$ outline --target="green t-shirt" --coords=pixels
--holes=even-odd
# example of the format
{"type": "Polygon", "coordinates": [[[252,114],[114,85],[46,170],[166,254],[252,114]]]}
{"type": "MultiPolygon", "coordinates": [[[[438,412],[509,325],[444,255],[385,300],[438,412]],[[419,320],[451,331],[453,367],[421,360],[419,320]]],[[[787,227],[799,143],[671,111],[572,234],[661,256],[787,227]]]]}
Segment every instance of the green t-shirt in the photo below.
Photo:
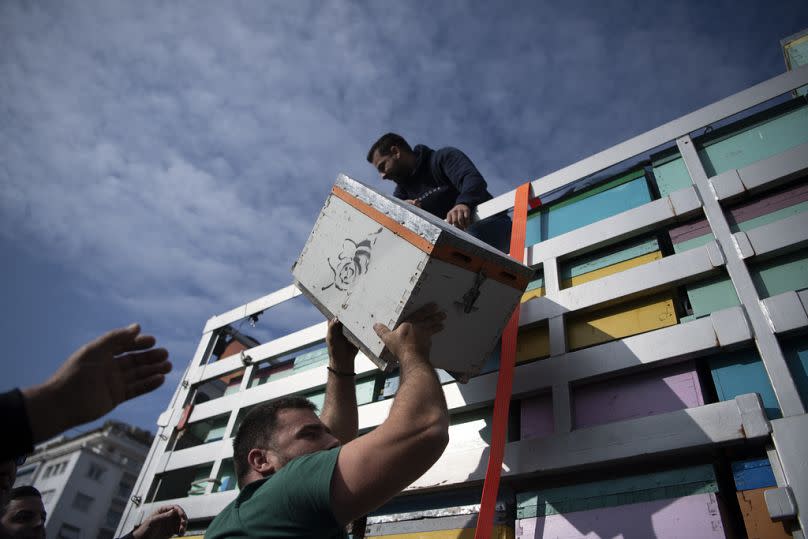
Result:
{"type": "Polygon", "coordinates": [[[339,526],[333,515],[330,504],[330,485],[340,447],[329,450],[321,451],[293,459],[272,476],[249,484],[242,489],[237,498],[216,517],[205,533],[206,539],[233,537],[257,537],[339,539],[348,537],[343,528],[339,526]]]}

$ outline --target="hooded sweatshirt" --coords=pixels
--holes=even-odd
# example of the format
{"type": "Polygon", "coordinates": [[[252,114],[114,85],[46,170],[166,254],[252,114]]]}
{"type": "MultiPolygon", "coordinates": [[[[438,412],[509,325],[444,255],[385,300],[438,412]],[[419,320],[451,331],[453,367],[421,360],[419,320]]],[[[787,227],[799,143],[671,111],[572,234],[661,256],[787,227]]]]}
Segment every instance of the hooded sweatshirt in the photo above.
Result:
{"type": "Polygon", "coordinates": [[[416,166],[411,176],[397,183],[394,193],[395,197],[405,200],[420,200],[421,208],[442,219],[446,218],[447,213],[457,204],[467,204],[473,212],[477,205],[493,198],[487,190],[487,185],[483,177],[468,157],[461,151],[451,146],[433,150],[423,145],[416,145],[413,150],[416,156],[416,166]]]}

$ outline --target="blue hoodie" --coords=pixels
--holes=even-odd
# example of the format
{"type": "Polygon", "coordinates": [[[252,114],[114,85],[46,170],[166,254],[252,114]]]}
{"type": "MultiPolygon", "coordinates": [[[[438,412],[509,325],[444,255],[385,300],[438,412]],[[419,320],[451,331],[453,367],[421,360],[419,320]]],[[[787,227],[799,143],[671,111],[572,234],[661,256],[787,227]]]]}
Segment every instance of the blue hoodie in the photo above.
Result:
{"type": "Polygon", "coordinates": [[[452,147],[445,147],[437,150],[433,150],[423,145],[417,145],[413,150],[416,156],[416,166],[411,176],[402,182],[398,182],[394,192],[395,197],[405,200],[421,199],[421,208],[442,219],[446,218],[447,213],[457,204],[467,204],[472,211],[481,203],[494,198],[487,190],[486,182],[471,160],[461,151],[452,147]]]}

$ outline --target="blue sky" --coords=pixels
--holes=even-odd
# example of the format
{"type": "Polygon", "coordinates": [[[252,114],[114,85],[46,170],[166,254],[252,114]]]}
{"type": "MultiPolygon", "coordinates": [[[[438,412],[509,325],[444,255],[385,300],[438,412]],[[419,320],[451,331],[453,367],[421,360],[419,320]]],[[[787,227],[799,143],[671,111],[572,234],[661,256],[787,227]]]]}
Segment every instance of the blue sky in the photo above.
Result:
{"type": "MultiPolygon", "coordinates": [[[[779,40],[808,26],[808,4],[804,0],[684,2],[456,2],[131,2],[105,1],[37,3],[7,0],[0,3],[0,231],[3,313],[0,331],[7,350],[0,360],[0,390],[41,382],[77,346],[110,328],[138,321],[170,351],[175,367],[163,389],[115,410],[110,416],[150,429],[167,404],[209,317],[290,284],[290,269],[338,172],[369,182],[378,179],[364,159],[368,147],[382,132],[397,131],[414,143],[458,146],[471,156],[497,195],[784,71],[779,40]]],[[[319,318],[301,301],[265,323],[265,336],[303,327],[319,318]]]]}

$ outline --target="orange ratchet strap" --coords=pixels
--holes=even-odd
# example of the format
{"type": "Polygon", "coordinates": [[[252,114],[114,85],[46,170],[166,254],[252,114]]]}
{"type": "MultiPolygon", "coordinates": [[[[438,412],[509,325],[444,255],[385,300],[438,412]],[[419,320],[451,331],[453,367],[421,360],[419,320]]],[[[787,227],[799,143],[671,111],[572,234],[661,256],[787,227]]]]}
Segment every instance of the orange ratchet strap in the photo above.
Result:
{"type": "MultiPolygon", "coordinates": [[[[502,335],[499,375],[494,406],[492,431],[489,458],[483,489],[480,509],[474,539],[490,539],[493,528],[493,521],[503,461],[515,363],[520,310],[518,304],[502,335]]],[[[536,208],[542,203],[539,199],[530,196],[531,184],[527,182],[516,189],[511,237],[510,256],[523,263],[526,235],[526,225],[528,208],[536,208]]]]}

